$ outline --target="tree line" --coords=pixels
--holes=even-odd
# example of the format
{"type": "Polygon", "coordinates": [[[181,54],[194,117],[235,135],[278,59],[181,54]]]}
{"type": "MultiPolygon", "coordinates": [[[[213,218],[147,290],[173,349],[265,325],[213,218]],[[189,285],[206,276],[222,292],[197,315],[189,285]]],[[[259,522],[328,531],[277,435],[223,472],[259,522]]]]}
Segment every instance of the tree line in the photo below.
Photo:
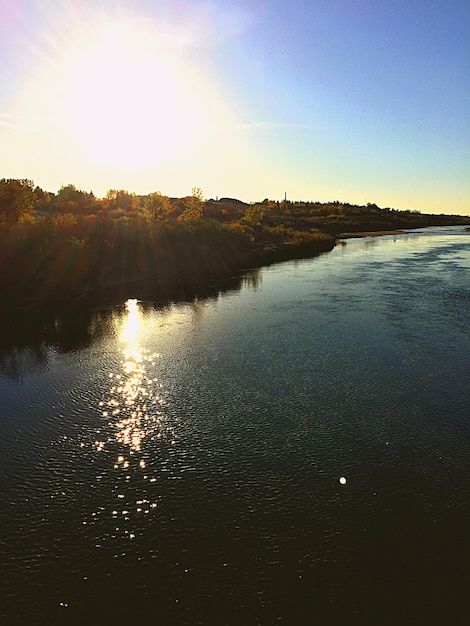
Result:
{"type": "Polygon", "coordinates": [[[98,198],[91,192],[84,191],[71,184],[62,186],[57,193],[46,191],[35,185],[33,181],[28,179],[4,179],[0,179],[0,220],[5,224],[13,224],[24,219],[40,218],[56,214],[87,215],[106,213],[109,217],[136,216],[146,217],[154,221],[172,217],[180,217],[184,219],[200,217],[204,200],[201,188],[194,187],[190,195],[184,198],[171,199],[157,191],[142,196],[122,189],[109,189],[104,198],[98,198]]]}

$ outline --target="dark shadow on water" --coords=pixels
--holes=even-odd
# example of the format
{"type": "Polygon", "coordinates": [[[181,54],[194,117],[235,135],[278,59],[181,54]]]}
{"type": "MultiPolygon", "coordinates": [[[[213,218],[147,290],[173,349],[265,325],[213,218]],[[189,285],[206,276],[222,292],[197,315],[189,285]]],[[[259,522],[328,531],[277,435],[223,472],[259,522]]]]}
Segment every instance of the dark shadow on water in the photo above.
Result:
{"type": "Polygon", "coordinates": [[[19,379],[24,373],[44,366],[47,360],[50,349],[63,353],[73,352],[85,348],[101,337],[105,336],[111,332],[110,318],[123,311],[124,303],[129,297],[138,299],[143,313],[161,310],[174,304],[185,303],[202,303],[213,300],[243,288],[256,289],[261,281],[260,269],[253,269],[224,280],[194,287],[175,289],[172,294],[154,294],[147,284],[120,286],[113,289],[107,289],[60,309],[43,310],[39,311],[21,309],[14,307],[0,309],[0,372],[12,379],[19,379]]]}

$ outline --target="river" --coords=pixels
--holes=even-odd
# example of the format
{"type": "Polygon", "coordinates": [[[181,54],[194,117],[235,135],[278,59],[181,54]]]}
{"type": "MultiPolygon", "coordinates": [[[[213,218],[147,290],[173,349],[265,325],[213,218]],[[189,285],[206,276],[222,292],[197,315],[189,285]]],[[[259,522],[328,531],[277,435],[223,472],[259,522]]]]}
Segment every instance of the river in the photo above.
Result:
{"type": "Polygon", "coordinates": [[[283,263],[245,273],[230,289],[213,287],[208,296],[158,306],[136,300],[58,318],[34,331],[25,323],[20,334],[4,324],[0,349],[0,465],[1,505],[0,618],[1,624],[118,624],[142,621],[154,624],[393,624],[466,623],[470,516],[470,232],[454,227],[428,229],[397,235],[349,240],[317,258],[283,263]]]}

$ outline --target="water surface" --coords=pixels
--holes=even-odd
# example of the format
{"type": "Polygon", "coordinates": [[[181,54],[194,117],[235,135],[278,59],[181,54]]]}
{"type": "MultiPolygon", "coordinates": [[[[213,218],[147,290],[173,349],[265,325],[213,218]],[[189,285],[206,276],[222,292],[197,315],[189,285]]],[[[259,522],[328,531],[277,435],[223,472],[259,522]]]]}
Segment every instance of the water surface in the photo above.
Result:
{"type": "Polygon", "coordinates": [[[34,339],[12,340],[6,327],[0,361],[0,462],[2,553],[0,572],[3,623],[122,623],[140,619],[163,624],[255,624],[292,623],[424,624],[437,617],[450,624],[466,624],[466,583],[468,579],[470,480],[470,233],[455,229],[427,229],[403,235],[352,240],[317,258],[280,264],[245,275],[237,289],[160,308],[133,299],[106,309],[58,319],[34,339]]]}

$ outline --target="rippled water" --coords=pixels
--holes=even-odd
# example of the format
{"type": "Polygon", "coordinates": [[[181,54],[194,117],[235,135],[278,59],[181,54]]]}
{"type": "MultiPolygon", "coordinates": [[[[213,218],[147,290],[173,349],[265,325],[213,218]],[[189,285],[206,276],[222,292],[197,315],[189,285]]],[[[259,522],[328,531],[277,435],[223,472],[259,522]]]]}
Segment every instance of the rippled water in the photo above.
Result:
{"type": "Polygon", "coordinates": [[[216,291],[214,296],[160,308],[135,300],[103,310],[57,319],[53,325],[15,338],[6,326],[0,356],[1,624],[126,623],[136,619],[160,624],[428,624],[439,618],[441,623],[466,624],[470,514],[470,233],[455,229],[430,229],[405,235],[353,240],[316,259],[279,264],[244,276],[238,289],[216,291]]]}

